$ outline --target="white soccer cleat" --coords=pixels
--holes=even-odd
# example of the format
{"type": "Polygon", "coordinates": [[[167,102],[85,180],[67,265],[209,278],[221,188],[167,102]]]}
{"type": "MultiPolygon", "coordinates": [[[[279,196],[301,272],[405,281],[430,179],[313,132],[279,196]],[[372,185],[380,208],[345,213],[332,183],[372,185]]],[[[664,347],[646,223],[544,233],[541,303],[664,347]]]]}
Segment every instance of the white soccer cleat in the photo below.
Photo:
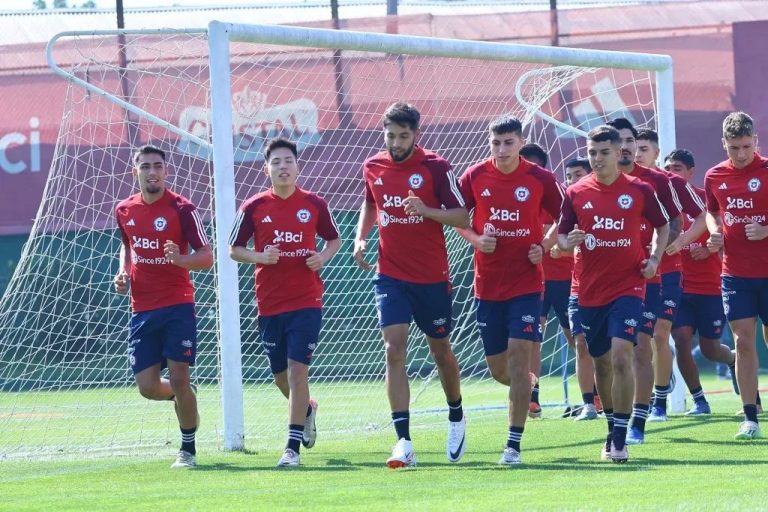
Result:
{"type": "Polygon", "coordinates": [[[751,421],[745,421],[740,424],[739,432],[735,436],[735,440],[751,440],[764,438],[758,423],[751,421]]]}
{"type": "Polygon", "coordinates": [[[175,461],[171,466],[172,469],[191,469],[197,467],[196,460],[196,456],[184,450],[180,450],[175,461]]]}
{"type": "Polygon", "coordinates": [[[449,421],[448,433],[446,447],[446,454],[449,462],[457,462],[461,459],[465,452],[466,445],[465,438],[466,419],[464,416],[459,422],[453,422],[449,421]]]}
{"type": "Polygon", "coordinates": [[[597,419],[598,416],[596,408],[594,404],[586,404],[582,406],[580,414],[573,421],[578,421],[593,420],[597,419]]]}
{"type": "Polygon", "coordinates": [[[283,468],[298,467],[300,464],[300,455],[291,448],[286,448],[283,454],[279,460],[277,466],[279,468],[283,468]]]}
{"type": "Polygon", "coordinates": [[[412,441],[401,438],[395,445],[393,448],[391,457],[387,459],[386,463],[389,468],[394,469],[412,467],[416,466],[417,463],[415,453],[412,446],[412,441]]]}
{"type": "Polygon", "coordinates": [[[521,456],[519,452],[513,448],[507,446],[504,450],[500,459],[498,463],[500,465],[509,466],[514,465],[521,464],[521,456]]]}
{"type": "Polygon", "coordinates": [[[311,411],[310,415],[305,418],[304,429],[302,440],[302,445],[306,448],[312,448],[315,444],[317,436],[316,423],[316,416],[318,407],[318,403],[314,399],[310,399],[309,404],[311,411]]]}
{"type": "Polygon", "coordinates": [[[626,463],[629,459],[628,449],[626,443],[621,450],[618,450],[613,443],[611,443],[610,458],[612,462],[617,463],[626,463]]]}

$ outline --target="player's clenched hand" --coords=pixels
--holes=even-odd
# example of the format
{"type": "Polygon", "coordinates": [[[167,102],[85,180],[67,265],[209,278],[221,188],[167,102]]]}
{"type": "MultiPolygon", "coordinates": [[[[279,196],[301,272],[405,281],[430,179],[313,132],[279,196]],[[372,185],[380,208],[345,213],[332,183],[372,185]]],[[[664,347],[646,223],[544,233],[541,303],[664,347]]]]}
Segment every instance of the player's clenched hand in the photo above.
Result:
{"type": "Polygon", "coordinates": [[[368,271],[372,271],[372,265],[368,263],[365,259],[365,252],[367,248],[367,240],[355,240],[354,242],[353,257],[357,265],[364,270],[368,271]]]}
{"type": "Polygon", "coordinates": [[[558,259],[562,256],[562,252],[558,246],[554,245],[550,250],[550,257],[553,259],[558,259]]]}
{"type": "Polygon", "coordinates": [[[474,245],[477,250],[483,253],[489,254],[494,252],[497,244],[497,239],[491,234],[482,234],[477,237],[474,242],[474,245]]]}
{"type": "Polygon", "coordinates": [[[409,195],[403,200],[403,204],[405,213],[411,216],[423,216],[426,210],[426,206],[420,198],[414,194],[413,190],[409,190],[409,195]]]}
{"type": "Polygon", "coordinates": [[[306,259],[306,265],[310,270],[314,271],[318,271],[322,268],[325,263],[325,259],[318,253],[313,251],[313,254],[306,259]]]}
{"type": "Polygon", "coordinates": [[[690,255],[692,259],[696,261],[700,261],[705,259],[709,257],[711,253],[710,252],[707,247],[701,246],[690,249],[690,255]]]}
{"type": "Polygon", "coordinates": [[[651,257],[642,261],[641,266],[641,273],[645,279],[650,279],[654,277],[657,273],[658,261],[655,256],[651,256],[651,257]]]}
{"type": "Polygon", "coordinates": [[[129,280],[128,274],[124,271],[120,271],[115,277],[113,282],[114,282],[115,289],[117,293],[122,295],[126,294],[128,290],[129,280]]]}
{"type": "Polygon", "coordinates": [[[679,240],[679,236],[678,238],[669,244],[665,250],[666,255],[673,255],[678,253],[683,249],[682,245],[679,240]]]}
{"type": "Polygon", "coordinates": [[[747,239],[751,241],[758,241],[764,239],[768,234],[768,229],[756,222],[749,223],[745,227],[745,231],[747,239]]]}
{"type": "Polygon", "coordinates": [[[531,244],[528,254],[528,258],[531,263],[535,265],[541,263],[543,256],[543,247],[539,244],[531,244]]]}
{"type": "Polygon", "coordinates": [[[717,252],[722,249],[723,245],[723,234],[720,227],[717,232],[711,233],[709,238],[707,242],[707,247],[709,252],[713,253],[717,252]]]}
{"type": "Polygon", "coordinates": [[[176,243],[170,240],[166,240],[164,246],[164,253],[165,257],[170,263],[174,264],[178,264],[181,258],[180,248],[176,243]]]}
{"type": "Polygon", "coordinates": [[[256,263],[263,265],[273,265],[277,263],[279,259],[280,255],[280,249],[276,246],[270,245],[265,247],[263,252],[260,254],[259,261],[256,263]]]}
{"type": "Polygon", "coordinates": [[[567,236],[568,246],[571,248],[575,247],[579,245],[585,240],[586,234],[584,230],[579,229],[578,225],[574,225],[574,228],[569,232],[567,236]]]}

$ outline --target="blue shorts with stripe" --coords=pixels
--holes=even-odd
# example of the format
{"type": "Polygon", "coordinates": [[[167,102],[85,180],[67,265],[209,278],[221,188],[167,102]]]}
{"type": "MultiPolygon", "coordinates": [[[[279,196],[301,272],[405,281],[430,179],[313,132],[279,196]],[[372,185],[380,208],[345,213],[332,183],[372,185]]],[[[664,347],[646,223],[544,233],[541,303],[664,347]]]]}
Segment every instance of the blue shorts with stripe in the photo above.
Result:
{"type": "Polygon", "coordinates": [[[657,318],[657,313],[661,307],[661,285],[658,283],[646,283],[646,291],[643,303],[642,320],[638,328],[639,332],[653,337],[653,334],[657,318]]]}
{"type": "Polygon", "coordinates": [[[132,314],[131,319],[128,352],[129,362],[134,375],[159,363],[161,369],[167,368],[167,360],[188,363],[191,367],[195,364],[197,337],[197,329],[195,311],[195,305],[191,303],[184,303],[132,314]]]}
{"type": "Polygon", "coordinates": [[[503,301],[494,301],[475,299],[476,305],[476,317],[486,357],[502,353],[507,350],[509,339],[519,339],[537,342],[541,342],[541,328],[539,318],[539,314],[541,310],[541,293],[534,293],[503,301]]]}
{"type": "Polygon", "coordinates": [[[579,310],[590,355],[596,358],[606,354],[611,348],[612,338],[619,338],[627,341],[636,344],[638,328],[642,314],[643,306],[642,300],[636,297],[622,296],[610,303],[599,307],[590,307],[580,306],[579,310]]]}
{"type": "Polygon", "coordinates": [[[727,319],[731,321],[748,318],[759,317],[764,324],[768,325],[768,278],[745,278],[722,275],[722,295],[724,310],[727,319]]]}
{"type": "Polygon", "coordinates": [[[410,324],[412,319],[424,334],[432,338],[439,339],[448,337],[451,331],[452,323],[452,307],[451,286],[450,282],[445,282],[424,284],[407,282],[386,276],[378,273],[374,280],[374,288],[380,328],[398,324],[410,324]]]}
{"type": "Polygon", "coordinates": [[[541,317],[548,317],[550,309],[554,310],[556,316],[562,329],[570,329],[568,314],[568,301],[570,293],[571,280],[545,280],[545,287],[542,304],[541,317]]]}
{"type": "Polygon", "coordinates": [[[664,319],[673,322],[679,306],[682,295],[682,276],[681,272],[669,272],[661,276],[661,301],[659,309],[656,313],[658,319],[664,319]]]}
{"type": "Polygon", "coordinates": [[[273,374],[281,373],[287,369],[289,359],[304,364],[309,365],[319,342],[319,337],[322,319],[322,310],[318,308],[307,308],[298,310],[285,312],[269,316],[258,316],[258,323],[262,346],[268,358],[271,370],[273,374]]]}
{"type": "Polygon", "coordinates": [[[584,334],[584,330],[582,326],[580,312],[579,314],[578,296],[570,295],[568,303],[568,313],[570,329],[573,336],[575,336],[584,334]]]}
{"type": "Polygon", "coordinates": [[[694,333],[698,332],[700,337],[718,340],[721,336],[723,326],[725,322],[725,318],[722,299],[720,295],[710,295],[683,293],[678,311],[673,324],[673,329],[684,327],[691,327],[694,333]]]}

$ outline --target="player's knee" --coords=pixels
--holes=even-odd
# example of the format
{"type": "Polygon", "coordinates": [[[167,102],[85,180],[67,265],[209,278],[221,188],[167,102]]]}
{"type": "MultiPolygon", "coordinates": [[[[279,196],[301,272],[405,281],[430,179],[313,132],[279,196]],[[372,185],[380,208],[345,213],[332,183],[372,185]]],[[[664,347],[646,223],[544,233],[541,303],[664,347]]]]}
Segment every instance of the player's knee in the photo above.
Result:
{"type": "Polygon", "coordinates": [[[396,365],[405,364],[406,354],[406,350],[405,346],[398,343],[385,342],[385,351],[386,361],[388,365],[396,365]]]}
{"type": "Polygon", "coordinates": [[[141,396],[147,399],[154,400],[159,399],[160,395],[160,382],[155,382],[137,381],[137,385],[139,392],[141,396]]]}
{"type": "Polygon", "coordinates": [[[709,360],[714,360],[717,358],[720,345],[719,340],[707,340],[701,339],[699,344],[701,352],[704,357],[709,360]]]}
{"type": "Polygon", "coordinates": [[[612,356],[612,362],[613,370],[614,374],[619,375],[625,375],[631,372],[632,364],[632,360],[630,354],[626,353],[622,351],[616,351],[612,356]]]}
{"type": "Polygon", "coordinates": [[[289,383],[293,384],[298,383],[302,383],[308,380],[308,365],[289,359],[288,361],[287,376],[289,383]]]}
{"type": "Polygon", "coordinates": [[[430,353],[434,360],[437,365],[441,367],[450,365],[454,365],[455,358],[453,354],[449,343],[443,343],[445,344],[434,345],[430,347],[430,353]]]}
{"type": "Polygon", "coordinates": [[[188,373],[180,372],[170,373],[169,379],[170,385],[174,392],[174,394],[179,395],[184,393],[190,389],[190,381],[188,373]]]}

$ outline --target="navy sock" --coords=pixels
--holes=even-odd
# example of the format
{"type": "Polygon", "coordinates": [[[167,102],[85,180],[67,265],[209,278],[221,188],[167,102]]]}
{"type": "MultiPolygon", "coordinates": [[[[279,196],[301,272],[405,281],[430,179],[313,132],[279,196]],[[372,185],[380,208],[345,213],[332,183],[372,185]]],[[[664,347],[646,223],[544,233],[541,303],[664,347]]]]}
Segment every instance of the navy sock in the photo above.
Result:
{"type": "Polygon", "coordinates": [[[195,434],[197,429],[196,427],[189,429],[180,428],[182,440],[181,446],[181,450],[185,451],[193,455],[197,454],[196,453],[195,440],[195,434]]]}
{"type": "Polygon", "coordinates": [[[453,402],[449,401],[447,402],[449,409],[449,421],[454,422],[462,421],[463,415],[462,400],[461,395],[458,400],[453,402]]]}
{"type": "Polygon", "coordinates": [[[304,430],[304,425],[289,424],[288,441],[286,447],[291,449],[298,453],[299,453],[304,430]]]}
{"type": "Polygon", "coordinates": [[[411,440],[409,432],[409,411],[402,411],[398,412],[393,412],[392,417],[398,440],[401,439],[411,440]]]}
{"type": "Polygon", "coordinates": [[[633,403],[632,420],[631,425],[633,428],[637,428],[640,432],[644,432],[645,425],[648,414],[648,406],[649,405],[645,404],[633,403]]]}
{"type": "Polygon", "coordinates": [[[614,416],[613,409],[604,409],[604,414],[607,420],[608,426],[608,431],[609,435],[611,435],[614,427],[614,416]]]}
{"type": "Polygon", "coordinates": [[[757,392],[756,397],[756,405],[761,405],[761,400],[759,392],[757,392]]]}
{"type": "Polygon", "coordinates": [[[311,405],[312,404],[308,405],[307,414],[306,412],[306,417],[309,417],[311,415],[312,411],[312,409],[311,405]]]}
{"type": "Polygon", "coordinates": [[[584,393],[582,395],[584,405],[585,404],[594,404],[594,393],[584,393]]]}
{"type": "Polygon", "coordinates": [[[521,449],[520,445],[524,427],[509,426],[508,437],[506,446],[509,448],[511,447],[519,453],[521,449]]]}
{"type": "Polygon", "coordinates": [[[689,390],[691,394],[694,401],[694,402],[699,403],[706,403],[707,401],[704,394],[703,390],[701,386],[699,386],[699,387],[692,390],[689,390]]]}
{"type": "Polygon", "coordinates": [[[530,401],[539,404],[539,385],[537,382],[533,388],[531,393],[531,397],[530,401]]]}
{"type": "Polygon", "coordinates": [[[746,421],[752,421],[756,423],[758,422],[757,415],[757,409],[756,405],[751,404],[749,405],[743,405],[743,409],[746,421]]]}
{"type": "Polygon", "coordinates": [[[625,447],[628,421],[629,423],[630,414],[622,413],[614,413],[614,425],[612,435],[612,440],[614,445],[617,450],[621,450],[625,447]]]}
{"type": "Polygon", "coordinates": [[[668,385],[666,386],[654,386],[654,390],[655,396],[653,406],[661,409],[666,412],[667,406],[667,396],[670,390],[670,386],[668,385]]]}

